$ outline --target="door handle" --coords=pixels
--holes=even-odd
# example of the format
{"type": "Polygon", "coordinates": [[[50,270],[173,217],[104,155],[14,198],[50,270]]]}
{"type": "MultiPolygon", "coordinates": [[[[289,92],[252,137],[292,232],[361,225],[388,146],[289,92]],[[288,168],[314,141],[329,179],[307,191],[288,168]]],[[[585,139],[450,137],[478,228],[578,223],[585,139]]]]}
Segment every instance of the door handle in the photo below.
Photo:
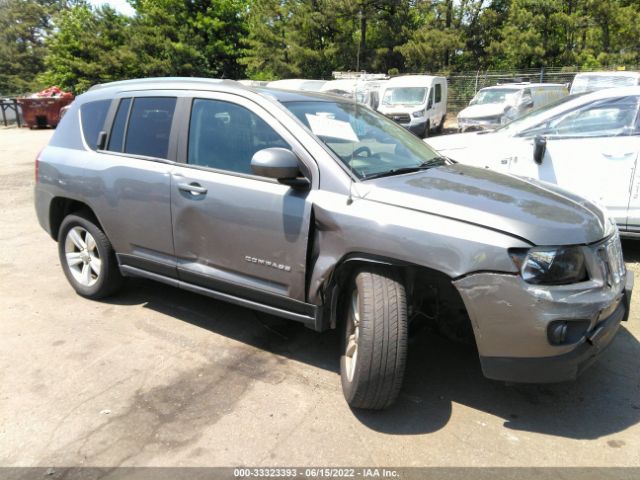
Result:
{"type": "Polygon", "coordinates": [[[178,189],[189,193],[193,195],[203,195],[207,193],[207,188],[203,187],[199,184],[195,182],[189,184],[183,183],[178,184],[178,189]]]}

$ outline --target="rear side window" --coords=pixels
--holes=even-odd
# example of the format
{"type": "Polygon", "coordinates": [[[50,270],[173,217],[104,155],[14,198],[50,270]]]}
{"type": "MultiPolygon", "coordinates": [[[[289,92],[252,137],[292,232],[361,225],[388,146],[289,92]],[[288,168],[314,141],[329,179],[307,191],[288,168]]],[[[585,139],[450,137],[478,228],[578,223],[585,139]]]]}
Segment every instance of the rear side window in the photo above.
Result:
{"type": "Polygon", "coordinates": [[[111,132],[107,149],[111,151],[122,152],[124,147],[124,135],[127,124],[127,120],[131,103],[131,98],[125,98],[120,101],[111,132]]]}
{"type": "Polygon", "coordinates": [[[124,152],[127,153],[158,158],[167,158],[171,126],[176,104],[176,97],[141,97],[134,99],[129,117],[124,152]]]}
{"type": "Polygon", "coordinates": [[[435,87],[435,103],[439,103],[441,100],[442,99],[441,84],[436,84],[435,87]]]}
{"type": "Polygon", "coordinates": [[[99,132],[102,130],[111,101],[112,100],[100,100],[98,101],[90,102],[83,104],[80,108],[80,112],[83,135],[86,143],[92,150],[96,150],[99,132]]]}

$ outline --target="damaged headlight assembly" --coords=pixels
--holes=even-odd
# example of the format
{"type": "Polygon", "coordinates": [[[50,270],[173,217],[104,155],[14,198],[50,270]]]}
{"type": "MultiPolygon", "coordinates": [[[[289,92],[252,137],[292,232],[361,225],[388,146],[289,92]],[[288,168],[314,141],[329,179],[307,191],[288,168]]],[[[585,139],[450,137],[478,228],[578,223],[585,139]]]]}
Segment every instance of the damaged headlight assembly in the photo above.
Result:
{"type": "Polygon", "coordinates": [[[588,279],[585,256],[581,247],[577,246],[567,247],[536,247],[528,250],[516,249],[510,250],[510,256],[518,268],[523,279],[528,283],[540,285],[563,285],[581,282],[588,279]]]}

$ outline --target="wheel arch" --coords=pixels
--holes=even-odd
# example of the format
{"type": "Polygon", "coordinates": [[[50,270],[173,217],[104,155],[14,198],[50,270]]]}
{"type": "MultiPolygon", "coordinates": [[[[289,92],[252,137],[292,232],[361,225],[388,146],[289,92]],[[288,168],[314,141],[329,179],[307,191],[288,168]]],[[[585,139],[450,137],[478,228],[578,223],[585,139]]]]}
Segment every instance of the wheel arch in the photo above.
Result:
{"type": "Polygon", "coordinates": [[[49,208],[49,218],[50,234],[53,239],[57,241],[60,227],[63,221],[68,215],[81,213],[96,224],[100,229],[104,231],[101,223],[92,208],[86,203],[81,201],[66,197],[59,196],[52,199],[49,208]]]}
{"type": "Polygon", "coordinates": [[[405,287],[410,315],[415,317],[421,315],[435,322],[443,334],[466,343],[475,342],[473,327],[462,299],[450,276],[445,273],[435,269],[393,258],[358,252],[353,252],[343,256],[336,265],[327,281],[324,289],[326,328],[335,328],[337,324],[340,302],[345,291],[346,284],[358,268],[377,265],[382,265],[398,270],[405,287]],[[437,315],[427,314],[424,310],[426,305],[434,302],[437,315]]]}

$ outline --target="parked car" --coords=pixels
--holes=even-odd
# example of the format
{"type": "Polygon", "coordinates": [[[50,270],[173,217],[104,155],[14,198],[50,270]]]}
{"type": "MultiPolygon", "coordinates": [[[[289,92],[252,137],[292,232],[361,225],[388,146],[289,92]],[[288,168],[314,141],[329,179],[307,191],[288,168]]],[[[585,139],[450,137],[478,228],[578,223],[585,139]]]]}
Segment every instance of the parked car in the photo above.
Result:
{"type": "Polygon", "coordinates": [[[623,235],[631,236],[640,234],[640,171],[637,167],[640,150],[640,121],[637,113],[640,100],[640,86],[598,91],[583,95],[566,97],[492,132],[465,133],[430,139],[429,144],[443,154],[459,162],[550,182],[602,204],[609,210],[623,235]]]}
{"type": "Polygon", "coordinates": [[[470,102],[468,107],[462,110],[457,117],[458,128],[460,132],[485,129],[494,129],[518,118],[531,111],[544,106],[568,95],[567,85],[560,84],[528,83],[520,83],[504,84],[480,89],[470,102]]]}
{"type": "Polygon", "coordinates": [[[615,225],[599,207],[559,188],[450,162],[400,126],[370,109],[331,95],[244,87],[233,81],[170,78],[126,81],[102,85],[76,98],[49,143],[36,159],[35,207],[40,224],[56,240],[63,273],[79,295],[94,299],[114,294],[125,277],[142,277],[300,322],[317,331],[341,328],[340,374],[345,397],[352,407],[378,409],[392,405],[401,388],[407,355],[409,327],[428,320],[450,338],[475,342],[486,377],[519,382],[561,381],[574,378],[613,339],[621,320],[627,320],[633,277],[625,269],[615,225]]]}
{"type": "Polygon", "coordinates": [[[608,88],[631,86],[636,86],[640,85],[640,72],[622,71],[609,71],[607,72],[586,72],[576,74],[571,85],[570,94],[586,93],[600,90],[608,88]]]}
{"type": "Polygon", "coordinates": [[[441,77],[421,75],[410,75],[390,78],[381,89],[378,111],[395,121],[422,138],[428,137],[431,131],[442,132],[447,112],[447,82],[445,77],[441,77]]]}
{"type": "Polygon", "coordinates": [[[282,80],[278,80],[269,82],[265,86],[272,88],[276,88],[290,90],[315,91],[315,92],[320,91],[322,87],[326,82],[325,80],[296,79],[295,79],[286,79],[282,80]]]}

